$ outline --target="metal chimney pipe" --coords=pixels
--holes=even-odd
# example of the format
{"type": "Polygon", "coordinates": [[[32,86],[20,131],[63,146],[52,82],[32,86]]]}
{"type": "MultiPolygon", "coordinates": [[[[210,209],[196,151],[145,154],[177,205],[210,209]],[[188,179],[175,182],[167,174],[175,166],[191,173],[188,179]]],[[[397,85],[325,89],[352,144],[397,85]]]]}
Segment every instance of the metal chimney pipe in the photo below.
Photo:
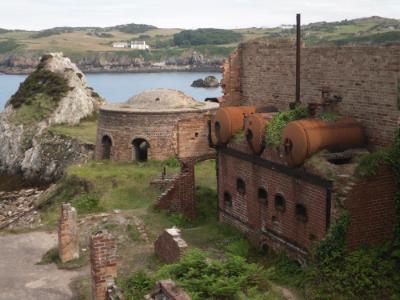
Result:
{"type": "Polygon", "coordinates": [[[300,96],[300,79],[301,55],[301,15],[297,13],[297,24],[296,28],[297,32],[296,43],[296,104],[300,104],[301,103],[300,96]]]}

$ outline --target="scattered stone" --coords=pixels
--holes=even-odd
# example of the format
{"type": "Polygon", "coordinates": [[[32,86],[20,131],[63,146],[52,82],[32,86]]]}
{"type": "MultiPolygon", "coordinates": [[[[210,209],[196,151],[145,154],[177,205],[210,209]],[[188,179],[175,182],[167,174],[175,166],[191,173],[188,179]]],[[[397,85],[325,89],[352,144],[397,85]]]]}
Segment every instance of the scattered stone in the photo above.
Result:
{"type": "Polygon", "coordinates": [[[36,218],[39,218],[38,212],[35,209],[35,200],[39,198],[43,193],[43,191],[36,189],[27,189],[23,190],[8,192],[0,192],[0,229],[5,228],[17,222],[23,224],[30,224],[35,222],[36,218]]]}

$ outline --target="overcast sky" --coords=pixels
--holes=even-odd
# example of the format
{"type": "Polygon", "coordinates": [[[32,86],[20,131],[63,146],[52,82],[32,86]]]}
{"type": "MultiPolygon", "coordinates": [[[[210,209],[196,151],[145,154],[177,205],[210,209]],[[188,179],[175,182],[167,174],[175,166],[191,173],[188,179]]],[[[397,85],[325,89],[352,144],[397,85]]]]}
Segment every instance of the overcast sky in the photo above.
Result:
{"type": "Polygon", "coordinates": [[[208,27],[227,28],[258,27],[264,26],[269,27],[295,23],[295,13],[302,12],[303,23],[322,21],[334,21],[375,15],[400,19],[400,0],[307,0],[303,1],[293,0],[152,0],[0,0],[0,28],[17,29],[42,29],[59,26],[106,26],[129,23],[141,23],[170,28],[191,28],[208,27]]]}

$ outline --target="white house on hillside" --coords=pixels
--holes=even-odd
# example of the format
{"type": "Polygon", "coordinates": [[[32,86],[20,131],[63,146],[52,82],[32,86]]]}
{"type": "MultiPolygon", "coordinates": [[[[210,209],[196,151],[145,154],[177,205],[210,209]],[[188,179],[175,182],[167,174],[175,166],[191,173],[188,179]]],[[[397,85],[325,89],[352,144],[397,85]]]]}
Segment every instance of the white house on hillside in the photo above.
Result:
{"type": "Polygon", "coordinates": [[[128,48],[129,46],[130,45],[126,42],[114,42],[112,45],[113,48],[128,48]]]}
{"type": "Polygon", "coordinates": [[[150,48],[146,43],[145,41],[132,41],[130,46],[132,49],[145,50],[146,50],[150,48]]]}

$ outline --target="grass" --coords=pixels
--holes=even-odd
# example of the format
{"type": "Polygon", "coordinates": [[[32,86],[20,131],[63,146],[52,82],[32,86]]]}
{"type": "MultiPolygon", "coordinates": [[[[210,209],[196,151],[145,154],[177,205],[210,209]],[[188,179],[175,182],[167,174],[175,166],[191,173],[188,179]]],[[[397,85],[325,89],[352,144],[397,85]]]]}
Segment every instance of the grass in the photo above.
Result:
{"type": "MultiPolygon", "coordinates": [[[[75,165],[68,168],[66,176],[58,183],[59,188],[51,195],[41,211],[42,219],[46,220],[47,224],[51,227],[55,225],[59,212],[58,204],[64,201],[70,201],[74,204],[79,206],[82,214],[104,211],[109,212],[115,209],[124,209],[122,210],[145,208],[150,206],[159,194],[158,190],[150,188],[149,184],[151,180],[162,172],[163,166],[163,162],[150,161],[146,163],[126,162],[92,161],[84,165],[75,165]],[[85,203],[90,199],[91,204],[85,203]]],[[[169,166],[168,170],[173,171],[177,170],[169,166]]]]}
{"type": "Polygon", "coordinates": [[[72,270],[79,269],[88,264],[89,260],[89,258],[88,253],[81,253],[79,258],[68,262],[62,263],[59,257],[58,249],[56,248],[52,248],[44,254],[40,262],[37,263],[37,265],[45,265],[52,264],[52,263],[56,264],[59,269],[72,270]]]}
{"type": "Polygon", "coordinates": [[[67,124],[54,125],[49,128],[50,131],[54,133],[69,136],[78,140],[84,143],[92,144],[96,144],[96,140],[97,120],[89,120],[87,121],[81,121],[80,124],[74,126],[66,125],[67,124]]]}

